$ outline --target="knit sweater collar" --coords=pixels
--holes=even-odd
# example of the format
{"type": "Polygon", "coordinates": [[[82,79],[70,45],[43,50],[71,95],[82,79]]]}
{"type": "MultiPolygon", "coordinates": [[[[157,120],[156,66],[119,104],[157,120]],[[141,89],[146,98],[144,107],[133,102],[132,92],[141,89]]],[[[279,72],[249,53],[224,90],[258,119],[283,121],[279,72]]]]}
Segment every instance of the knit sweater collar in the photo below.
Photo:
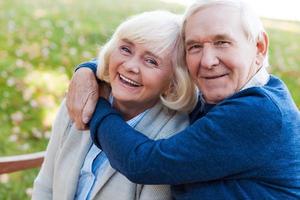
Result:
{"type": "Polygon", "coordinates": [[[258,71],[244,86],[240,91],[247,89],[251,87],[257,87],[265,85],[269,80],[270,76],[265,67],[261,67],[258,71]]]}

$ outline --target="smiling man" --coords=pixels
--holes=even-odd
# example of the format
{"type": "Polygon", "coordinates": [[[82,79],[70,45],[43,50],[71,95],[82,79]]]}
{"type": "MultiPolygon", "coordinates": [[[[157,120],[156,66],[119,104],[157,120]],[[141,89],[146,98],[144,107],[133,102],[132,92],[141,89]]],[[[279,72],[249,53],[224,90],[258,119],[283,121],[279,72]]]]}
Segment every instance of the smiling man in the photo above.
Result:
{"type": "MultiPolygon", "coordinates": [[[[184,59],[192,78],[200,91],[200,96],[198,105],[190,115],[191,125],[180,133],[167,139],[154,141],[128,126],[120,116],[105,99],[101,98],[97,103],[96,110],[90,123],[91,133],[95,144],[105,152],[112,166],[134,182],[148,184],[171,184],[173,199],[300,199],[300,113],[292,99],[288,90],[284,83],[276,77],[267,73],[266,68],[268,64],[268,38],[258,17],[252,13],[249,7],[241,1],[231,1],[205,0],[196,2],[188,8],[184,17],[183,30],[184,59]]],[[[75,101],[70,91],[69,108],[73,107],[71,102],[75,101]]],[[[79,70],[73,78],[79,78],[82,74],[79,70]]],[[[78,117],[83,113],[79,112],[74,118],[78,117]]],[[[87,88],[90,92],[96,89],[87,88]]],[[[88,87],[82,83],[83,87],[88,87]]]]}
{"type": "Polygon", "coordinates": [[[267,51],[268,40],[261,27],[255,27],[262,30],[258,38],[250,38],[252,33],[245,34],[246,30],[242,26],[242,22],[240,18],[241,13],[236,7],[217,5],[215,6],[201,9],[201,12],[197,12],[191,15],[187,20],[185,26],[185,38],[186,60],[188,68],[193,79],[204,96],[207,103],[217,103],[237,92],[241,90],[244,85],[253,77],[260,68],[267,51]],[[226,17],[222,14],[226,14],[226,17]]]}

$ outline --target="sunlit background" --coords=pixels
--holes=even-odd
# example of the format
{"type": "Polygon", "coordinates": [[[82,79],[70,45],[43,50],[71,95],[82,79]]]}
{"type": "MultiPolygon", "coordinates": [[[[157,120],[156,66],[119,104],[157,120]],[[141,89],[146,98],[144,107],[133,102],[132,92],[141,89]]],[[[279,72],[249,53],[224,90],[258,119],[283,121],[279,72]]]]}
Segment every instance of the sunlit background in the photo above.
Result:
{"type": "MultiPolygon", "coordinates": [[[[261,17],[265,17],[274,19],[289,20],[300,21],[300,14],[299,10],[300,6],[300,1],[298,0],[286,0],[282,1],[282,0],[278,1],[270,0],[244,0],[249,4],[250,4],[261,17]]],[[[193,0],[160,0],[163,2],[172,3],[176,3],[181,4],[185,6],[190,4],[195,1],[193,0]]]]}
{"type": "MultiPolygon", "coordinates": [[[[0,0],[0,112],[0,156],[14,155],[45,150],[50,135],[51,125],[57,109],[64,96],[75,66],[96,56],[99,48],[113,32],[116,26],[128,16],[147,10],[160,9],[166,9],[178,13],[182,13],[186,4],[191,1],[167,0],[83,0],[0,0]]],[[[282,78],[287,84],[299,108],[300,108],[300,96],[299,92],[300,84],[300,20],[297,10],[300,6],[297,0],[274,1],[268,0],[248,0],[262,17],[270,37],[270,72],[282,78]]],[[[30,199],[33,180],[39,169],[34,169],[11,174],[0,175],[0,200],[9,200],[30,199]]]]}

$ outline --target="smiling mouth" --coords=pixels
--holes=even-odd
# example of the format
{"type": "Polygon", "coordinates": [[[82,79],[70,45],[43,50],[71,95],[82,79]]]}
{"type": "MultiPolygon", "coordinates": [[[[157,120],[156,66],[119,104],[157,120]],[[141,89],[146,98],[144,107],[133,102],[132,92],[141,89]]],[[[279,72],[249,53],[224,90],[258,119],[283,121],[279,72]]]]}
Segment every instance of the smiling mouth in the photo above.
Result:
{"type": "Polygon", "coordinates": [[[143,85],[126,77],[120,74],[119,73],[119,78],[121,82],[131,87],[139,87],[143,85]]]}
{"type": "Polygon", "coordinates": [[[212,79],[215,79],[223,77],[229,75],[227,74],[222,74],[222,75],[208,76],[203,76],[204,79],[210,79],[208,80],[212,79]]]}

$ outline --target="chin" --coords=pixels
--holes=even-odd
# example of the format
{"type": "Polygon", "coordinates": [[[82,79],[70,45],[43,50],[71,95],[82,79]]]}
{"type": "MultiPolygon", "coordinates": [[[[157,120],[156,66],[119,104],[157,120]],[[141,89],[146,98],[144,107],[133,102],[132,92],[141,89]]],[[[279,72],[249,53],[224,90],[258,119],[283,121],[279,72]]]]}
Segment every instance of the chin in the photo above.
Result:
{"type": "Polygon", "coordinates": [[[216,104],[220,102],[226,98],[229,97],[223,94],[218,94],[216,95],[204,95],[204,100],[205,98],[206,103],[212,104],[216,104]]]}

